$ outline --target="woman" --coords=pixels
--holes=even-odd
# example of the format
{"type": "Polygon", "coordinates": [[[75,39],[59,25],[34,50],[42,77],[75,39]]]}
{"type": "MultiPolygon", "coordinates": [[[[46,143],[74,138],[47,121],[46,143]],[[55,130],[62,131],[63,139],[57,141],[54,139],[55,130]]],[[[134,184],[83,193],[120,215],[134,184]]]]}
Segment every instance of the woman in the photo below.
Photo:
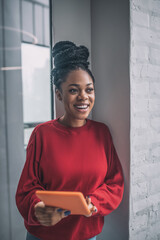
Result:
{"type": "Polygon", "coordinates": [[[65,111],[64,116],[39,125],[35,128],[30,138],[27,148],[26,162],[20,179],[16,195],[16,202],[19,210],[24,219],[25,225],[28,231],[27,240],[35,239],[52,240],[81,240],[96,239],[96,235],[102,231],[104,220],[104,216],[107,215],[117,208],[122,199],[124,185],[123,180],[122,169],[108,128],[105,124],[86,119],[94,106],[95,96],[94,78],[88,67],[88,61],[89,53],[87,48],[83,46],[77,46],[73,43],[68,41],[62,41],[55,44],[53,48],[54,65],[55,67],[52,72],[56,89],[57,98],[63,103],[65,111]],[[75,191],[79,191],[83,193],[86,198],[87,203],[91,213],[89,216],[71,215],[68,210],[51,207],[47,207],[35,194],[36,190],[75,191]]]}

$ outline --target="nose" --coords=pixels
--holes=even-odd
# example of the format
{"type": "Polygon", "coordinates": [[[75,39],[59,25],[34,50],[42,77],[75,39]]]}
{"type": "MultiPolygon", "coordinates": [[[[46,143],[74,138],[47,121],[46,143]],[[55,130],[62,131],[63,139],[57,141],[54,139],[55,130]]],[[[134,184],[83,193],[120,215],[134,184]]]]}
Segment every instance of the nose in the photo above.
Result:
{"type": "Polygon", "coordinates": [[[83,90],[79,92],[78,96],[78,100],[84,100],[88,99],[88,96],[85,90],[83,92],[83,90]]]}
{"type": "Polygon", "coordinates": [[[84,100],[88,99],[88,95],[87,95],[86,91],[80,91],[78,95],[78,100],[84,100]]]}

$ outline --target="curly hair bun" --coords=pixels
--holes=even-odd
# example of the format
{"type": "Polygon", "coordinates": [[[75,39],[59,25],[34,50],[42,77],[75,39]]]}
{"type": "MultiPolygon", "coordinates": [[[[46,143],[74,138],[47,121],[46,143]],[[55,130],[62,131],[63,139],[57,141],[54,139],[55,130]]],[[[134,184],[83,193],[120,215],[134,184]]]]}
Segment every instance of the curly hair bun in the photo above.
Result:
{"type": "Polygon", "coordinates": [[[55,68],[59,69],[68,67],[69,66],[75,66],[82,65],[86,68],[88,68],[89,62],[87,61],[89,56],[89,52],[87,47],[80,45],[82,46],[76,46],[73,42],[67,41],[61,41],[57,43],[56,43],[53,48],[52,51],[52,55],[54,58],[54,64],[55,68]]]}

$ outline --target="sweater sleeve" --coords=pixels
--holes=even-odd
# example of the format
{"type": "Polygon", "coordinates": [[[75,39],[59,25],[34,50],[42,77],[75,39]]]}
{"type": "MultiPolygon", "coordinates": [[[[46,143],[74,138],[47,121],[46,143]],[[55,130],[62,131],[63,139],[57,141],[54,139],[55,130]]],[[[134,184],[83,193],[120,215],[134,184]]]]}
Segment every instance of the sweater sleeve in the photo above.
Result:
{"type": "Polygon", "coordinates": [[[40,180],[38,171],[39,167],[39,161],[41,153],[41,148],[39,145],[39,141],[36,136],[35,132],[33,132],[27,147],[26,154],[26,161],[21,175],[17,189],[16,196],[16,201],[17,207],[24,219],[29,225],[40,225],[35,216],[34,212],[34,208],[35,204],[39,202],[41,200],[35,195],[36,190],[44,190],[43,186],[40,180]]]}
{"type": "Polygon", "coordinates": [[[124,181],[123,177],[122,168],[112,140],[109,130],[108,130],[107,134],[106,147],[106,153],[108,168],[106,176],[103,184],[98,187],[94,192],[90,194],[92,204],[96,206],[98,211],[94,213],[93,212],[93,216],[100,216],[98,215],[104,216],[109,214],[118,207],[121,201],[123,196],[124,186],[124,181]]]}

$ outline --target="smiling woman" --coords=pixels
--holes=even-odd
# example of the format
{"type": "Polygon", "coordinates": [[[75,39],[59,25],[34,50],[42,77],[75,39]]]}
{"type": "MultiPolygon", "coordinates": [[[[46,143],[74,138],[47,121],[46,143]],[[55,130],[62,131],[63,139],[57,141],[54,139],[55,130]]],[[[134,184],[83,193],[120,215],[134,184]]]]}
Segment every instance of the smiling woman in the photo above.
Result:
{"type": "Polygon", "coordinates": [[[88,67],[89,63],[88,61],[89,53],[88,49],[84,46],[76,46],[73,42],[67,41],[63,41],[56,43],[52,51],[54,59],[54,64],[55,68],[52,71],[55,87],[56,85],[56,93],[59,100],[63,103],[65,110],[65,115],[59,119],[60,122],[67,125],[79,126],[83,125],[91,110],[93,108],[95,95],[94,92],[94,85],[95,79],[88,67]],[[70,116],[69,111],[74,110],[70,116]],[[68,101],[72,101],[69,106],[68,101]],[[72,118],[68,121],[68,117],[72,117],[72,118]]]}
{"type": "Polygon", "coordinates": [[[67,79],[68,80],[61,84],[61,90],[56,89],[56,93],[59,100],[63,102],[65,110],[65,112],[64,116],[59,119],[59,120],[62,124],[74,127],[79,127],[84,125],[85,121],[93,107],[94,103],[95,96],[94,89],[94,84],[92,79],[88,73],[83,70],[79,69],[80,70],[75,70],[68,74],[67,79]]]}
{"type": "Polygon", "coordinates": [[[115,149],[109,129],[105,124],[88,119],[88,116],[92,109],[95,101],[94,78],[88,67],[88,58],[89,54],[88,49],[84,46],[77,46],[73,43],[68,41],[63,41],[55,44],[53,50],[54,64],[55,68],[52,71],[53,78],[56,89],[57,98],[64,104],[64,115],[58,118],[36,126],[30,138],[27,149],[27,158],[19,183],[16,196],[16,202],[19,210],[24,219],[26,228],[28,229],[27,240],[38,239],[53,240],[51,239],[66,240],[77,240],[96,239],[97,234],[102,231],[104,220],[104,216],[107,215],[117,208],[122,199],[124,185],[121,165],[115,149]],[[47,206],[36,195],[36,190],[65,191],[77,191],[82,192],[85,198],[90,214],[84,216],[80,215],[74,215],[67,209],[61,209],[57,206],[47,206]]]}

